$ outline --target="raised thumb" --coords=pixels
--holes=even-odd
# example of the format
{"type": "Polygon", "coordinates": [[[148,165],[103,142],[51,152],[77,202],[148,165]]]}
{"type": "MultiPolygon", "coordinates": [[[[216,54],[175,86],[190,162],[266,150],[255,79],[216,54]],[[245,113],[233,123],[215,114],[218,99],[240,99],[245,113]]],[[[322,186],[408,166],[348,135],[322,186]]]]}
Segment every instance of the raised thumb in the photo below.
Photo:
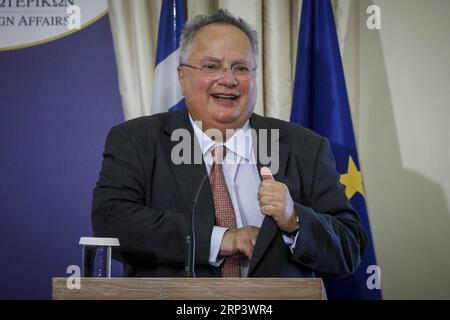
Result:
{"type": "Polygon", "coordinates": [[[260,174],[263,180],[274,180],[273,176],[269,168],[265,167],[262,167],[260,171],[260,174]]]}

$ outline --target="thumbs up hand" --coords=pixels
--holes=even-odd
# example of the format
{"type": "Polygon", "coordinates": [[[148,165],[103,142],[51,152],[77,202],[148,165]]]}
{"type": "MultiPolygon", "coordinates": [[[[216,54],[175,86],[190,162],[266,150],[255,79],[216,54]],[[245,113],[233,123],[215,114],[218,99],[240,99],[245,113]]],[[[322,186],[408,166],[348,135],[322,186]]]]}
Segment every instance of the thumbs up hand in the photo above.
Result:
{"type": "Polygon", "coordinates": [[[297,216],[292,198],[286,185],[280,182],[275,181],[270,170],[266,167],[262,167],[261,170],[262,181],[259,188],[257,196],[262,214],[272,217],[275,221],[280,229],[285,232],[290,233],[297,231],[299,228],[297,216]]]}

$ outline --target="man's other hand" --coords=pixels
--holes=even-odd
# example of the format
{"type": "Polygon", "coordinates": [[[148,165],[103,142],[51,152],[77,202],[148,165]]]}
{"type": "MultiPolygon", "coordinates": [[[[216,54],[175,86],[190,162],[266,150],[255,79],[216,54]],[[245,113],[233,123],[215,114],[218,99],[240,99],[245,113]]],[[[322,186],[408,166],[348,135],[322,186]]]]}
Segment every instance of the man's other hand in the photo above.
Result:
{"type": "Polygon", "coordinates": [[[226,231],[223,237],[219,254],[221,256],[239,256],[248,258],[250,260],[252,256],[257,237],[260,229],[256,227],[252,226],[246,226],[246,227],[231,229],[226,231]]]}

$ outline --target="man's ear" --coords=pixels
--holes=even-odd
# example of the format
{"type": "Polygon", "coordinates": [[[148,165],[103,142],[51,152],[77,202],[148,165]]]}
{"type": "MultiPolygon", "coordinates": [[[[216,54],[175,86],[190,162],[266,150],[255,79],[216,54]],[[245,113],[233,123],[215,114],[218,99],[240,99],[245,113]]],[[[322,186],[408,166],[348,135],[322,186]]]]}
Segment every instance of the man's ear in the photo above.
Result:
{"type": "Polygon", "coordinates": [[[184,88],[183,83],[185,74],[183,69],[179,67],[177,68],[177,72],[181,88],[181,92],[184,97],[184,88]]]}

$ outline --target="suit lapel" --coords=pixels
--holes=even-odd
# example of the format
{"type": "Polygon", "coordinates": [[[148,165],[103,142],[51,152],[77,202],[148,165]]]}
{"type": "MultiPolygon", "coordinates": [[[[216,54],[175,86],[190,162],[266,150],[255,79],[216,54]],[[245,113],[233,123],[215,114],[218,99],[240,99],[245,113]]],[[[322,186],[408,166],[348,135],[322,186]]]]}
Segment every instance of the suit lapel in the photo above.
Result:
{"type": "MultiPolygon", "coordinates": [[[[200,148],[189,120],[187,110],[175,112],[171,118],[170,122],[166,124],[165,129],[166,139],[164,139],[164,146],[170,167],[174,174],[175,179],[187,208],[191,210],[193,206],[193,202],[202,180],[207,174],[200,148]],[[175,164],[171,159],[171,154],[174,147],[182,141],[171,141],[171,135],[175,129],[183,129],[187,130],[190,141],[191,160],[191,164],[187,163],[175,164]],[[200,152],[196,157],[202,162],[198,163],[194,163],[194,152],[200,152]]],[[[210,215],[214,219],[214,211],[211,188],[210,189],[209,181],[205,181],[200,191],[196,210],[196,214],[203,214],[210,215]]]]}
{"type": "MultiPolygon", "coordinates": [[[[248,275],[250,277],[256,266],[259,263],[270,246],[279,229],[273,218],[266,216],[263,221],[254,249],[252,259],[251,258],[248,275]]],[[[269,126],[267,120],[255,114],[254,113],[250,119],[251,126],[254,130],[253,143],[256,160],[259,174],[262,166],[270,166],[271,162],[268,164],[262,164],[261,162],[258,133],[260,132],[260,129],[267,129],[268,133],[272,129],[278,129],[280,128],[273,128],[269,126]]],[[[283,181],[285,175],[287,159],[288,159],[290,149],[283,139],[281,130],[280,130],[279,141],[279,169],[274,176],[275,180],[279,181],[283,181]]],[[[271,154],[270,144],[268,147],[268,154],[271,154]]],[[[267,141],[269,145],[270,140],[268,137],[267,141]]]]}

